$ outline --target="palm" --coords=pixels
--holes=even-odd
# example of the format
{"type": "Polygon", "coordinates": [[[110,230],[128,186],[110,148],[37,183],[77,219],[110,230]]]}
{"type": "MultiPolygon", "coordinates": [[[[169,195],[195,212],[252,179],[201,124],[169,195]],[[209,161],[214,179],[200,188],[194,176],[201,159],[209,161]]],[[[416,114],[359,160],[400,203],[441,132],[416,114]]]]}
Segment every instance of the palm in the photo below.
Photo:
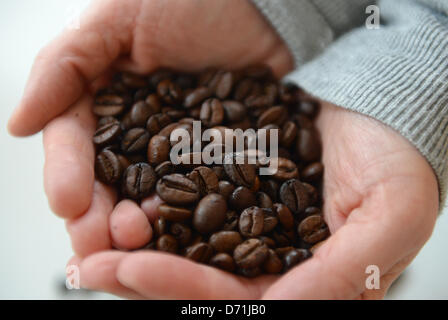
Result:
{"type": "Polygon", "coordinates": [[[417,151],[398,135],[374,121],[327,104],[323,107],[319,120],[324,148],[323,160],[325,164],[325,215],[333,235],[314,257],[282,277],[266,276],[253,280],[245,280],[175,256],[150,252],[131,253],[108,250],[114,247],[133,249],[149,241],[152,232],[147,217],[154,220],[157,199],[148,199],[140,207],[129,201],[116,203],[116,196],[112,190],[94,181],[93,166],[94,149],[91,140],[96,122],[90,110],[91,96],[85,84],[95,87],[115,68],[144,73],[159,67],[168,67],[192,71],[210,66],[236,68],[258,63],[268,63],[279,77],[291,69],[291,58],[284,44],[248,1],[224,0],[211,2],[175,0],[153,0],[149,1],[97,1],[82,22],[80,31],[69,31],[42,52],[35,64],[21,105],[10,121],[9,129],[16,135],[28,135],[44,128],[44,143],[46,154],[45,187],[52,209],[66,220],[76,256],[72,262],[81,265],[81,281],[84,286],[129,297],[165,298],[307,298],[381,296],[390,283],[417,252],[431,232],[437,210],[437,185],[431,169],[417,151]],[[365,266],[377,264],[383,277],[382,290],[364,292],[365,266]]]}

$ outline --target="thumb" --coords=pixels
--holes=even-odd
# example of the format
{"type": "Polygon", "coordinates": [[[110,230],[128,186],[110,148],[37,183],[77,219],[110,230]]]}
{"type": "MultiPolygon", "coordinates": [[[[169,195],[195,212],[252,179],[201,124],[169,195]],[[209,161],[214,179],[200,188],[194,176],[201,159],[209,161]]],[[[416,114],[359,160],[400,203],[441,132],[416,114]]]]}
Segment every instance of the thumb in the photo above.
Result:
{"type": "Polygon", "coordinates": [[[132,5],[133,1],[95,1],[81,18],[79,29],[65,30],[62,34],[41,50],[34,62],[23,97],[10,119],[8,125],[10,133],[17,136],[26,136],[40,131],[47,122],[61,113],[76,101],[90,83],[101,75],[130,43],[132,32],[132,17],[136,10],[132,5]]]}

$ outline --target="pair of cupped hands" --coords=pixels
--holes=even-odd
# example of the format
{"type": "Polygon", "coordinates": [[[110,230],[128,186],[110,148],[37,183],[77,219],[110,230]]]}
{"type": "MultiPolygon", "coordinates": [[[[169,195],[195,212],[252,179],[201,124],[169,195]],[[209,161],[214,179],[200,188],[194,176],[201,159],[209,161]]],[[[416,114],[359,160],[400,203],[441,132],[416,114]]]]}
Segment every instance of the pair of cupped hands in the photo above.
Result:
{"type": "Polygon", "coordinates": [[[155,221],[159,200],[155,197],[147,199],[140,206],[126,199],[118,203],[114,191],[94,179],[94,148],[91,141],[95,128],[95,118],[91,111],[93,92],[105,84],[116,69],[145,74],[162,66],[187,71],[198,71],[210,66],[228,69],[236,69],[255,64],[269,64],[279,78],[292,70],[293,62],[290,52],[274,30],[250,1],[232,0],[201,1],[197,0],[106,0],[94,2],[82,16],[79,29],[68,29],[43,49],[36,58],[23,97],[9,122],[9,133],[18,136],[27,136],[42,131],[45,154],[44,183],[50,206],[57,215],[65,219],[75,255],[68,263],[79,266],[81,286],[129,298],[174,299],[361,299],[382,298],[391,284],[413,259],[430,236],[434,226],[439,206],[437,181],[432,169],[415,147],[397,133],[375,120],[322,101],[322,107],[317,122],[323,145],[325,218],[333,235],[317,250],[313,257],[282,276],[264,276],[254,279],[245,279],[172,255],[149,251],[118,251],[111,248],[134,249],[150,241],[152,230],[149,221],[155,221]],[[380,289],[366,289],[366,267],[374,264],[380,269],[380,289]]]}

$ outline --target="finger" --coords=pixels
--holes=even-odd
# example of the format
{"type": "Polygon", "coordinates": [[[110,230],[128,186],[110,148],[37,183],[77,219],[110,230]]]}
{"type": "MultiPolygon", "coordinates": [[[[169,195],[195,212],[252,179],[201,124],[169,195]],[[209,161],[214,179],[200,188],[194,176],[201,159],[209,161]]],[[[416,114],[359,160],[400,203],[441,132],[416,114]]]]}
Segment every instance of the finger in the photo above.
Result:
{"type": "Polygon", "coordinates": [[[130,254],[123,259],[118,268],[117,273],[118,281],[124,286],[133,290],[146,298],[154,299],[252,299],[260,297],[262,291],[276,279],[274,276],[265,276],[249,280],[240,278],[208,266],[198,264],[184,258],[168,254],[145,251],[130,254]]]}
{"type": "Polygon", "coordinates": [[[410,195],[421,195],[421,200],[418,196],[411,201],[404,198],[397,202],[395,195],[400,193],[403,188],[403,183],[396,183],[390,182],[388,187],[383,186],[372,191],[370,196],[365,199],[360,206],[352,211],[345,225],[329,238],[319,249],[314,257],[291,271],[269,288],[263,298],[268,299],[352,299],[368,291],[366,287],[366,279],[370,274],[366,274],[366,268],[373,265],[378,267],[380,276],[389,273],[393,266],[422,246],[429,237],[432,231],[432,216],[427,212],[437,212],[437,201],[429,201],[425,199],[427,191],[415,181],[406,181],[407,190],[410,195]]]}
{"type": "Polygon", "coordinates": [[[107,251],[92,255],[84,259],[80,264],[80,277],[81,287],[87,289],[105,292],[131,299],[142,299],[142,297],[130,289],[125,287],[118,282],[116,275],[118,266],[121,261],[128,253],[117,251],[107,251]]]}
{"type": "Polygon", "coordinates": [[[95,182],[93,192],[92,202],[89,208],[81,217],[66,221],[66,228],[70,235],[73,249],[75,253],[80,257],[85,257],[91,254],[99,251],[111,249],[112,248],[109,230],[109,216],[113,210],[116,199],[116,193],[109,187],[107,187],[99,182],[95,182]]]}
{"type": "Polygon", "coordinates": [[[155,194],[145,199],[141,202],[141,208],[144,212],[151,223],[154,223],[158,217],[159,216],[158,207],[163,201],[158,197],[159,196],[155,194]]]}
{"type": "Polygon", "coordinates": [[[117,57],[122,53],[129,50],[134,18],[138,9],[132,1],[95,1],[81,18],[79,29],[66,30],[40,52],[35,61],[21,101],[11,117],[8,126],[10,133],[17,136],[24,136],[38,132],[50,120],[61,113],[77,100],[89,84],[104,72],[117,57]]]}
{"type": "Polygon", "coordinates": [[[63,115],[52,121],[45,127],[43,139],[45,154],[44,179],[44,185],[45,189],[51,209],[58,215],[65,218],[74,218],[86,211],[90,204],[94,178],[94,150],[92,139],[95,126],[95,122],[94,117],[90,110],[91,97],[85,96],[63,115]]]}
{"type": "Polygon", "coordinates": [[[109,220],[111,237],[114,247],[122,249],[135,249],[140,248],[147,244],[151,240],[152,234],[152,228],[145,214],[137,204],[133,201],[127,200],[123,200],[117,204],[112,213],[109,220]]]}

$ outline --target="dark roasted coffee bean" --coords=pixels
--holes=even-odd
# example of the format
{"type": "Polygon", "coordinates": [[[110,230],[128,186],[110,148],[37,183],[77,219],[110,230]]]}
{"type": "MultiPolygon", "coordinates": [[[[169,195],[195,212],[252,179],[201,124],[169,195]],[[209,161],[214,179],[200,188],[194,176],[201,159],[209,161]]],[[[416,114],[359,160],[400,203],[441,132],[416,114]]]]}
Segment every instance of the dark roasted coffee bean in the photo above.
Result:
{"type": "Polygon", "coordinates": [[[253,65],[248,67],[244,70],[244,74],[248,77],[253,78],[259,80],[263,80],[268,79],[272,77],[272,71],[269,66],[263,65],[253,65]]]}
{"type": "Polygon", "coordinates": [[[183,175],[179,174],[172,174],[163,177],[157,181],[156,189],[157,193],[162,200],[170,204],[175,205],[187,205],[195,203],[199,198],[199,191],[197,185],[189,179],[183,175]]]}
{"type": "Polygon", "coordinates": [[[310,184],[306,183],[302,183],[303,185],[306,189],[308,193],[309,199],[308,206],[311,206],[316,204],[319,199],[319,195],[317,189],[313,186],[310,184]]]}
{"type": "Polygon", "coordinates": [[[122,74],[121,79],[123,84],[128,87],[130,88],[134,88],[136,89],[145,87],[147,85],[147,81],[146,80],[143,76],[127,72],[123,73],[122,74]]]}
{"type": "Polygon", "coordinates": [[[218,178],[218,180],[224,180],[226,179],[226,175],[224,170],[222,166],[213,166],[212,169],[214,171],[218,178]]]}
{"type": "Polygon", "coordinates": [[[279,93],[280,101],[285,105],[293,105],[297,103],[299,99],[298,92],[298,88],[295,84],[291,83],[284,83],[280,85],[279,89],[279,93]]]}
{"type": "Polygon", "coordinates": [[[115,117],[111,116],[104,116],[106,117],[102,117],[98,120],[96,128],[100,128],[105,125],[113,123],[118,123],[118,121],[115,117]]]}
{"type": "MultiPolygon", "coordinates": [[[[303,129],[310,130],[314,128],[313,122],[307,117],[305,115],[301,114],[295,114],[293,117],[294,122],[296,123],[299,129],[303,129]]],[[[299,135],[301,133],[298,133],[298,137],[299,135]]]]}
{"type": "Polygon", "coordinates": [[[277,197],[279,188],[278,182],[272,179],[270,179],[261,182],[260,190],[266,193],[270,197],[273,202],[277,201],[277,197]]]}
{"type": "Polygon", "coordinates": [[[295,178],[298,178],[299,174],[296,164],[292,161],[286,158],[278,157],[276,158],[270,159],[270,166],[273,167],[273,170],[277,169],[273,175],[274,178],[278,180],[283,181],[295,178]]]}
{"type": "Polygon", "coordinates": [[[92,110],[95,115],[103,117],[110,116],[116,116],[120,114],[124,111],[126,107],[124,98],[118,95],[110,94],[106,94],[104,95],[100,95],[95,98],[95,103],[92,110]]]}
{"type": "Polygon", "coordinates": [[[258,237],[258,239],[269,248],[274,248],[276,247],[276,243],[275,242],[272,238],[265,236],[262,236],[258,237]]]}
{"type": "Polygon", "coordinates": [[[281,260],[277,255],[274,250],[270,249],[268,251],[268,255],[266,259],[263,264],[263,270],[267,273],[272,274],[276,274],[281,272],[283,268],[283,264],[281,260]]]}
{"type": "Polygon", "coordinates": [[[196,230],[202,234],[206,234],[214,232],[220,229],[224,224],[226,219],[227,205],[225,199],[221,195],[214,193],[208,195],[201,199],[195,209],[193,217],[193,225],[196,230]]]}
{"type": "Polygon", "coordinates": [[[126,131],[134,127],[134,126],[131,119],[131,113],[129,110],[121,119],[120,126],[122,130],[122,131],[126,131]]]}
{"type": "Polygon", "coordinates": [[[229,205],[238,212],[240,212],[249,207],[255,206],[257,203],[255,195],[251,190],[243,186],[240,186],[233,191],[229,198],[229,205]]]}
{"type": "Polygon", "coordinates": [[[172,132],[174,130],[179,126],[179,123],[177,122],[173,123],[171,123],[167,125],[162,129],[159,131],[158,135],[164,136],[168,138],[169,139],[172,132]]]}
{"type": "Polygon", "coordinates": [[[297,138],[298,129],[296,125],[293,121],[288,121],[283,125],[282,130],[282,136],[280,142],[280,143],[283,147],[288,148],[292,145],[295,140],[296,136],[297,138]]]}
{"type": "Polygon", "coordinates": [[[160,99],[157,94],[151,94],[147,96],[145,100],[146,105],[148,106],[152,113],[153,114],[157,114],[161,112],[162,105],[160,99]]]}
{"type": "Polygon", "coordinates": [[[213,250],[209,244],[201,242],[187,248],[185,256],[187,258],[199,263],[204,263],[204,264],[208,263],[213,254],[213,250]]]}
{"type": "Polygon", "coordinates": [[[108,150],[104,150],[96,156],[95,167],[95,171],[100,181],[108,184],[112,184],[118,181],[121,177],[122,171],[122,167],[119,158],[112,152],[108,150]]]}
{"type": "Polygon", "coordinates": [[[232,231],[237,230],[238,226],[239,217],[235,211],[229,211],[227,212],[226,213],[226,218],[225,223],[223,227],[223,231],[232,231]]]}
{"type": "Polygon", "coordinates": [[[233,258],[233,257],[226,253],[218,253],[210,259],[209,263],[210,265],[225,271],[229,272],[233,272],[235,269],[235,264],[233,258]]]}
{"type": "Polygon", "coordinates": [[[234,96],[235,100],[242,101],[250,94],[254,83],[252,79],[248,78],[246,78],[239,82],[235,89],[235,91],[234,96]]]}
{"type": "Polygon", "coordinates": [[[159,216],[154,223],[153,228],[154,233],[154,237],[158,238],[159,237],[167,232],[168,228],[168,223],[167,221],[164,217],[160,216],[159,216]]]}
{"type": "Polygon", "coordinates": [[[304,213],[307,218],[307,216],[316,215],[322,215],[322,213],[321,209],[320,209],[316,207],[308,207],[305,211],[304,213]]]}
{"type": "Polygon", "coordinates": [[[219,189],[218,182],[218,178],[212,169],[202,166],[194,169],[187,177],[190,179],[198,186],[201,197],[211,193],[218,193],[219,189]]]}
{"type": "Polygon", "coordinates": [[[299,132],[296,146],[297,148],[297,153],[301,160],[307,162],[318,161],[320,157],[321,153],[321,146],[319,138],[315,130],[300,129],[299,132]]]}
{"type": "Polygon", "coordinates": [[[222,102],[222,104],[225,114],[225,120],[231,123],[237,123],[244,120],[246,116],[246,107],[241,103],[237,101],[227,100],[222,102]]]}
{"type": "Polygon", "coordinates": [[[244,241],[241,236],[238,232],[234,231],[220,231],[212,234],[209,240],[209,243],[213,248],[216,252],[221,252],[232,253],[237,246],[244,241]]]}
{"type": "Polygon", "coordinates": [[[165,103],[170,104],[175,104],[181,100],[182,98],[182,93],[180,87],[175,83],[168,79],[164,80],[162,80],[157,86],[157,93],[159,96],[165,103]]]}
{"type": "Polygon", "coordinates": [[[201,86],[205,86],[205,87],[209,86],[210,82],[215,78],[218,72],[217,70],[212,68],[208,68],[201,73],[198,78],[198,85],[201,86]]]}
{"type": "Polygon", "coordinates": [[[262,209],[254,206],[244,210],[241,214],[239,220],[239,229],[241,234],[246,237],[256,237],[262,234],[264,229],[264,213],[262,209]]]}
{"type": "Polygon", "coordinates": [[[142,150],[147,147],[150,135],[145,129],[141,128],[133,128],[128,131],[124,136],[121,143],[121,150],[126,153],[134,153],[142,150]]]}
{"type": "Polygon", "coordinates": [[[218,98],[223,99],[230,95],[231,92],[233,87],[234,81],[234,76],[232,72],[223,72],[220,76],[216,86],[215,93],[218,98]]]}
{"type": "Polygon", "coordinates": [[[248,164],[244,158],[245,163],[241,164],[237,163],[237,155],[229,155],[225,157],[228,158],[231,163],[224,163],[223,167],[227,175],[236,185],[240,186],[244,186],[248,188],[252,188],[255,182],[256,176],[256,166],[252,164],[248,164]]]}
{"type": "Polygon", "coordinates": [[[189,209],[171,206],[166,204],[160,204],[158,208],[158,211],[161,217],[163,217],[168,221],[178,222],[182,222],[188,220],[192,215],[192,211],[189,209]]]}
{"type": "Polygon", "coordinates": [[[222,195],[227,201],[233,192],[235,189],[235,187],[230,182],[223,180],[218,182],[218,193],[222,195]]]}
{"type": "Polygon", "coordinates": [[[310,164],[302,170],[301,175],[301,179],[306,182],[314,182],[319,181],[322,177],[324,168],[322,163],[318,162],[315,162],[310,164]]]}
{"type": "Polygon", "coordinates": [[[120,163],[122,171],[124,171],[132,164],[125,156],[118,154],[116,155],[120,163]]]}
{"type": "Polygon", "coordinates": [[[283,259],[284,256],[291,251],[295,250],[295,248],[291,246],[287,246],[285,247],[279,247],[274,249],[275,252],[280,259],[283,259]]]}
{"type": "Polygon", "coordinates": [[[178,249],[178,245],[177,241],[173,236],[168,234],[164,234],[157,239],[156,246],[157,250],[172,253],[176,253],[178,249]]]}
{"type": "Polygon", "coordinates": [[[280,199],[293,213],[297,214],[305,210],[308,206],[309,202],[309,198],[308,191],[299,180],[295,179],[291,179],[283,183],[280,189],[280,199]]]}
{"type": "Polygon", "coordinates": [[[211,89],[207,87],[200,87],[194,90],[186,96],[183,103],[186,108],[191,108],[201,104],[204,100],[208,99],[213,93],[211,89]]]}
{"type": "Polygon", "coordinates": [[[310,100],[302,100],[299,105],[299,112],[300,112],[308,117],[312,119],[313,118],[317,115],[319,107],[317,102],[310,100]]]}
{"type": "Polygon", "coordinates": [[[158,113],[153,115],[148,119],[148,120],[146,124],[146,128],[151,135],[155,135],[157,134],[164,128],[171,123],[171,118],[167,115],[162,113],[158,113]]]}
{"type": "Polygon", "coordinates": [[[174,173],[174,165],[170,162],[172,161],[165,161],[160,164],[154,169],[158,177],[160,178],[166,175],[168,175],[174,173]]]}
{"type": "Polygon", "coordinates": [[[192,238],[192,230],[187,225],[180,223],[173,223],[170,228],[170,232],[176,239],[177,240],[180,247],[184,247],[188,245],[190,242],[192,238]]]}
{"type": "Polygon", "coordinates": [[[174,107],[163,107],[161,111],[163,113],[170,117],[173,121],[179,120],[187,116],[187,112],[185,110],[173,108],[174,107]]]}
{"type": "Polygon", "coordinates": [[[145,126],[148,119],[152,114],[153,116],[153,112],[149,106],[143,101],[137,101],[132,107],[130,111],[130,119],[133,127],[143,127],[145,126]]]}
{"type": "Polygon", "coordinates": [[[282,106],[276,106],[270,108],[263,113],[259,118],[257,122],[257,127],[260,128],[264,127],[268,124],[275,124],[279,126],[282,126],[285,121],[287,120],[288,114],[286,109],[282,106]]]}
{"type": "Polygon", "coordinates": [[[236,247],[234,251],[233,256],[235,262],[240,268],[245,269],[250,269],[262,266],[262,265],[268,256],[268,247],[262,243],[259,239],[248,239],[236,247]]]}
{"type": "Polygon", "coordinates": [[[256,198],[256,205],[261,208],[272,208],[273,203],[269,196],[266,193],[262,192],[257,192],[255,196],[256,198]]]}
{"type": "Polygon", "coordinates": [[[158,165],[164,162],[169,160],[169,154],[171,147],[169,140],[165,137],[160,135],[156,135],[151,138],[149,142],[147,152],[148,162],[152,165],[158,165]]]}
{"type": "Polygon", "coordinates": [[[307,250],[305,249],[296,249],[290,251],[283,257],[284,271],[287,271],[309,258],[310,258],[312,254],[307,250]]]}
{"type": "Polygon", "coordinates": [[[327,225],[321,215],[313,215],[306,218],[299,224],[298,229],[298,233],[301,238],[306,242],[310,244],[314,244],[325,239],[329,236],[329,230],[327,225]]]}
{"type": "Polygon", "coordinates": [[[241,268],[237,269],[237,273],[247,278],[255,278],[261,275],[262,273],[262,268],[260,267],[254,267],[256,268],[251,268],[247,269],[241,268]]]}
{"type": "Polygon", "coordinates": [[[133,101],[136,101],[145,100],[145,99],[150,93],[150,89],[148,88],[141,88],[136,91],[133,97],[133,101]]]}
{"type": "Polygon", "coordinates": [[[278,247],[283,247],[289,246],[295,243],[296,238],[294,230],[286,230],[279,228],[278,230],[274,230],[272,234],[272,236],[278,247]]]}
{"type": "Polygon", "coordinates": [[[271,209],[262,208],[264,215],[263,234],[266,234],[270,232],[276,227],[278,223],[278,219],[275,215],[271,209]]]}
{"type": "Polygon", "coordinates": [[[205,101],[202,105],[200,115],[200,119],[207,127],[211,127],[219,125],[223,122],[224,118],[224,109],[220,101],[217,99],[212,98],[205,101]]]}
{"type": "Polygon", "coordinates": [[[149,84],[154,88],[156,88],[159,83],[164,80],[168,79],[172,79],[173,75],[173,73],[171,70],[165,69],[160,69],[150,74],[149,79],[149,84]]]}
{"type": "Polygon", "coordinates": [[[278,219],[283,228],[287,230],[292,230],[294,227],[294,219],[293,215],[287,206],[283,204],[279,203],[275,203],[273,206],[273,211],[278,219]]]}
{"type": "Polygon", "coordinates": [[[94,144],[99,145],[103,145],[110,144],[116,140],[121,132],[121,128],[119,123],[117,122],[112,122],[114,123],[109,123],[97,129],[93,137],[93,140],[94,144]]]}
{"type": "Polygon", "coordinates": [[[145,163],[140,163],[129,166],[123,174],[123,193],[134,199],[141,199],[149,195],[153,189],[156,182],[157,177],[152,167],[145,163]]]}
{"type": "Polygon", "coordinates": [[[242,121],[229,124],[229,128],[235,130],[237,129],[246,130],[252,127],[250,119],[247,117],[245,117],[242,121]]]}

